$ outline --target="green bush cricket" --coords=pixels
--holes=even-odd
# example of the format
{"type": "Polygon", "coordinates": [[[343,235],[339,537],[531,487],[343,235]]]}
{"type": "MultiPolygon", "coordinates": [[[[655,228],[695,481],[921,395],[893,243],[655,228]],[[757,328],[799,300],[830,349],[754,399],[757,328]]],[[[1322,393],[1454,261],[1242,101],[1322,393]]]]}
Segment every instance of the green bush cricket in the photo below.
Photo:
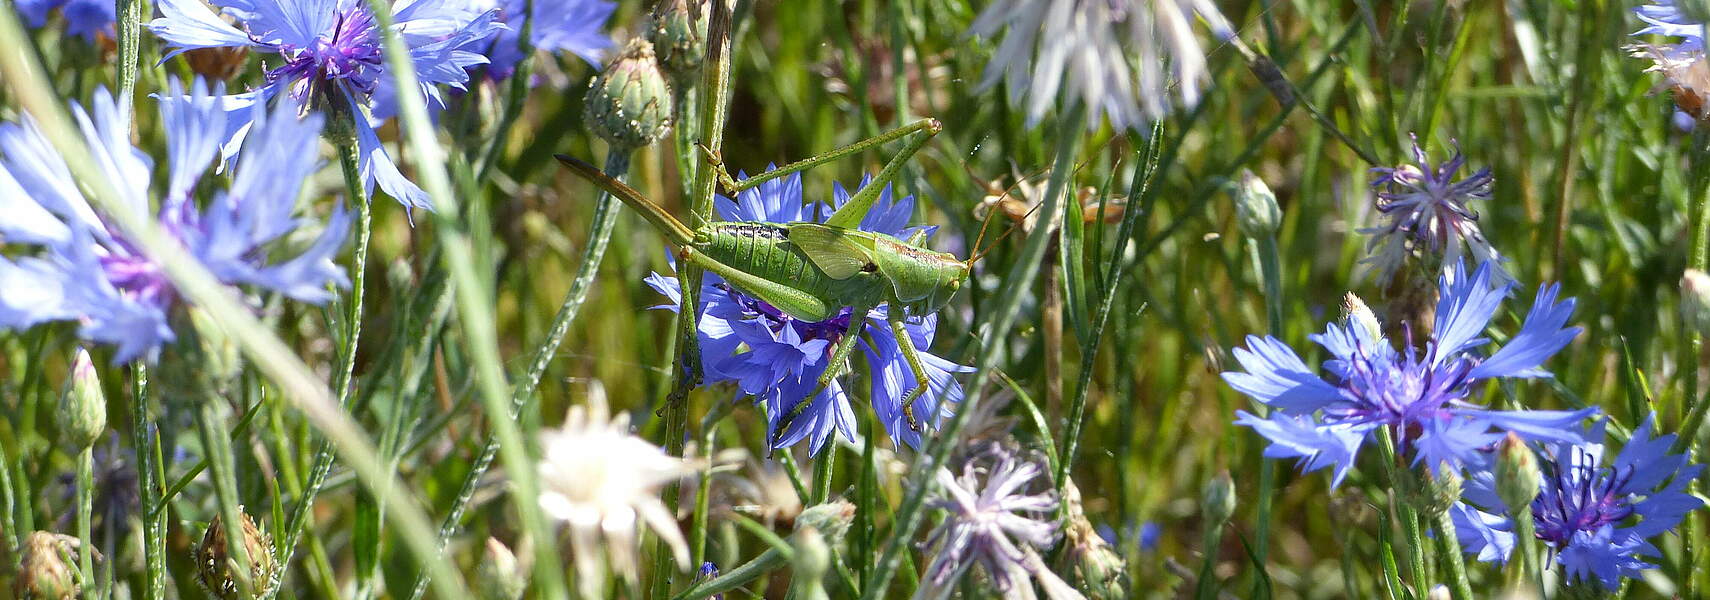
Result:
{"type": "MultiPolygon", "coordinates": [[[[965,282],[978,255],[964,261],[951,254],[920,248],[925,234],[917,234],[906,241],[884,234],[856,229],[884,189],[910,157],[942,128],[936,119],[928,119],[739,181],[730,176],[719,157],[703,148],[707,164],[714,170],[722,187],[730,194],[894,140],[909,138],[902,150],[862,189],[823,223],[707,222],[694,230],[624,183],[610,177],[591,164],[565,155],[556,156],[561,162],[640,213],[664,235],[680,257],[724,278],[728,283],[799,320],[824,321],[851,307],[853,315],[862,315],[882,304],[890,306],[887,321],[917,383],[902,399],[902,409],[911,429],[920,430],[911,404],[929,388],[925,367],[904,326],[907,317],[931,314],[946,306],[965,282]]],[[[855,348],[862,317],[855,317],[839,340],[815,390],[794,405],[776,429],[778,436],[843,369],[855,348]]]]}

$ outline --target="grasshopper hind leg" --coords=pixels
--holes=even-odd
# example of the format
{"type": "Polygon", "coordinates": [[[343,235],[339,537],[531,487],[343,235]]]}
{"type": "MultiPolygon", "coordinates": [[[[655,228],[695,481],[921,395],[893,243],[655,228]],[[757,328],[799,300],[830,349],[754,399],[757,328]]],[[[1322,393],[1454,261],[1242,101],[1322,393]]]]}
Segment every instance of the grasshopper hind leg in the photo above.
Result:
{"type": "Polygon", "coordinates": [[[797,418],[801,416],[818,396],[825,391],[848,362],[866,322],[866,314],[871,310],[872,306],[854,306],[849,321],[813,391],[795,403],[781,419],[772,436],[770,447],[775,448],[797,418]]]}
{"type": "Polygon", "coordinates": [[[899,348],[915,379],[916,385],[902,398],[901,409],[911,430],[920,432],[921,428],[912,404],[929,390],[929,378],[921,358],[906,328],[903,312],[894,306],[889,311],[888,321],[899,348]]]}

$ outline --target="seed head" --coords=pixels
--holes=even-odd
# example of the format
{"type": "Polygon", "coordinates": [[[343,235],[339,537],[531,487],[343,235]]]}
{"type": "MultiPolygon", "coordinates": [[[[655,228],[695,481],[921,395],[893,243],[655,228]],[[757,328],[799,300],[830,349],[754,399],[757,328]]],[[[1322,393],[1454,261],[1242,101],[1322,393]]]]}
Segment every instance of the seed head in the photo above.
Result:
{"type": "Polygon", "coordinates": [[[1515,433],[1510,432],[1499,446],[1494,474],[1498,496],[1512,511],[1529,506],[1539,493],[1540,487],[1540,474],[1536,454],[1515,433]]]}
{"type": "Polygon", "coordinates": [[[1264,238],[1274,235],[1280,226],[1281,214],[1274,194],[1261,179],[1249,170],[1243,170],[1239,180],[1230,191],[1235,203],[1238,225],[1243,234],[1252,238],[1264,238]]]}
{"type": "Polygon", "coordinates": [[[711,12],[711,3],[706,0],[661,0],[656,6],[651,16],[648,30],[659,60],[676,85],[690,85],[694,77],[698,76],[702,62],[707,50],[706,43],[711,12]]]}
{"type": "Polygon", "coordinates": [[[16,596],[23,600],[71,600],[77,597],[79,590],[78,582],[69,559],[70,547],[76,543],[76,538],[37,530],[29,535],[22,550],[20,570],[14,584],[16,596]]]}
{"type": "Polygon", "coordinates": [[[1065,535],[1068,546],[1064,556],[1075,577],[1076,587],[1086,592],[1089,597],[1095,600],[1107,600],[1127,597],[1127,574],[1125,561],[1097,531],[1087,519],[1081,507],[1081,496],[1077,486],[1070,480],[1065,483],[1063,498],[1069,514],[1065,535]]]}
{"type": "Polygon", "coordinates": [[[56,417],[62,436],[80,450],[92,447],[105,430],[106,422],[105,398],[94,366],[87,351],[79,347],[74,357],[68,388],[56,410],[56,417]]]}
{"type": "Polygon", "coordinates": [[[669,86],[661,70],[651,43],[644,39],[637,38],[631,40],[622,52],[591,83],[585,99],[584,120],[587,127],[615,147],[632,149],[647,146],[661,139],[672,124],[672,100],[669,86]]]}
{"type": "Polygon", "coordinates": [[[278,574],[273,554],[273,542],[269,534],[258,526],[239,506],[242,527],[241,538],[250,566],[249,580],[252,596],[242,596],[232,571],[233,560],[220,517],[217,513],[212,519],[196,552],[197,580],[210,595],[221,600],[253,600],[278,574]]]}
{"type": "Polygon", "coordinates": [[[1419,500],[1427,513],[1433,517],[1443,514],[1460,499],[1463,485],[1463,481],[1458,469],[1454,468],[1446,463],[1441,463],[1435,472],[1423,472],[1418,475],[1423,483],[1419,500]]]}

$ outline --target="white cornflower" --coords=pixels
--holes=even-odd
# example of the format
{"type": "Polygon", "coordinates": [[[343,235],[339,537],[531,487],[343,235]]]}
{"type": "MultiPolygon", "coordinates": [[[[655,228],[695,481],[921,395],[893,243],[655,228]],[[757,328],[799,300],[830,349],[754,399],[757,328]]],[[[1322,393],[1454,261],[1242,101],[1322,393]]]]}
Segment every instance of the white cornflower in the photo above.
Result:
{"type": "Polygon", "coordinates": [[[602,553],[609,556],[612,569],[630,581],[635,582],[639,531],[644,523],[669,545],[681,567],[689,568],[689,552],[674,517],[659,498],[659,486],[697,472],[698,464],[671,456],[658,447],[629,433],[627,414],[608,420],[604,402],[596,398],[587,406],[572,407],[561,429],[543,431],[540,435],[542,458],[538,468],[541,489],[538,503],[548,517],[568,525],[580,581],[597,586],[604,579],[602,553]]]}
{"type": "Polygon", "coordinates": [[[1199,100],[1202,82],[1209,80],[1206,59],[1190,23],[1197,14],[1221,41],[1233,37],[1233,31],[1210,0],[994,0],[970,26],[969,34],[988,38],[1008,28],[985,72],[981,85],[988,88],[1002,78],[1007,82],[1010,104],[1024,105],[1029,126],[1037,124],[1065,86],[1073,99],[1085,104],[1088,128],[1097,129],[1103,113],[1116,129],[1137,128],[1168,115],[1172,107],[1171,95],[1178,95],[1184,105],[1192,106],[1199,100]]]}

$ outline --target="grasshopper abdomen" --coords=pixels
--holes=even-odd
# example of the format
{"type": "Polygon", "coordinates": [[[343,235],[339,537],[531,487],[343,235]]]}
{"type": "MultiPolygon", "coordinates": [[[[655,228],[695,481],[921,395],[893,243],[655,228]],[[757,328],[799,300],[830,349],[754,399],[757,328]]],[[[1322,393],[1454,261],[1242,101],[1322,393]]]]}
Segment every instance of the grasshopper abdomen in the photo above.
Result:
{"type": "Polygon", "coordinates": [[[717,222],[704,227],[694,236],[693,249],[737,274],[720,272],[729,282],[752,296],[762,299],[794,318],[810,321],[822,321],[835,317],[846,306],[874,306],[886,300],[880,276],[872,269],[866,269],[851,277],[836,279],[824,272],[800,248],[789,242],[787,225],[762,222],[717,222]]]}

